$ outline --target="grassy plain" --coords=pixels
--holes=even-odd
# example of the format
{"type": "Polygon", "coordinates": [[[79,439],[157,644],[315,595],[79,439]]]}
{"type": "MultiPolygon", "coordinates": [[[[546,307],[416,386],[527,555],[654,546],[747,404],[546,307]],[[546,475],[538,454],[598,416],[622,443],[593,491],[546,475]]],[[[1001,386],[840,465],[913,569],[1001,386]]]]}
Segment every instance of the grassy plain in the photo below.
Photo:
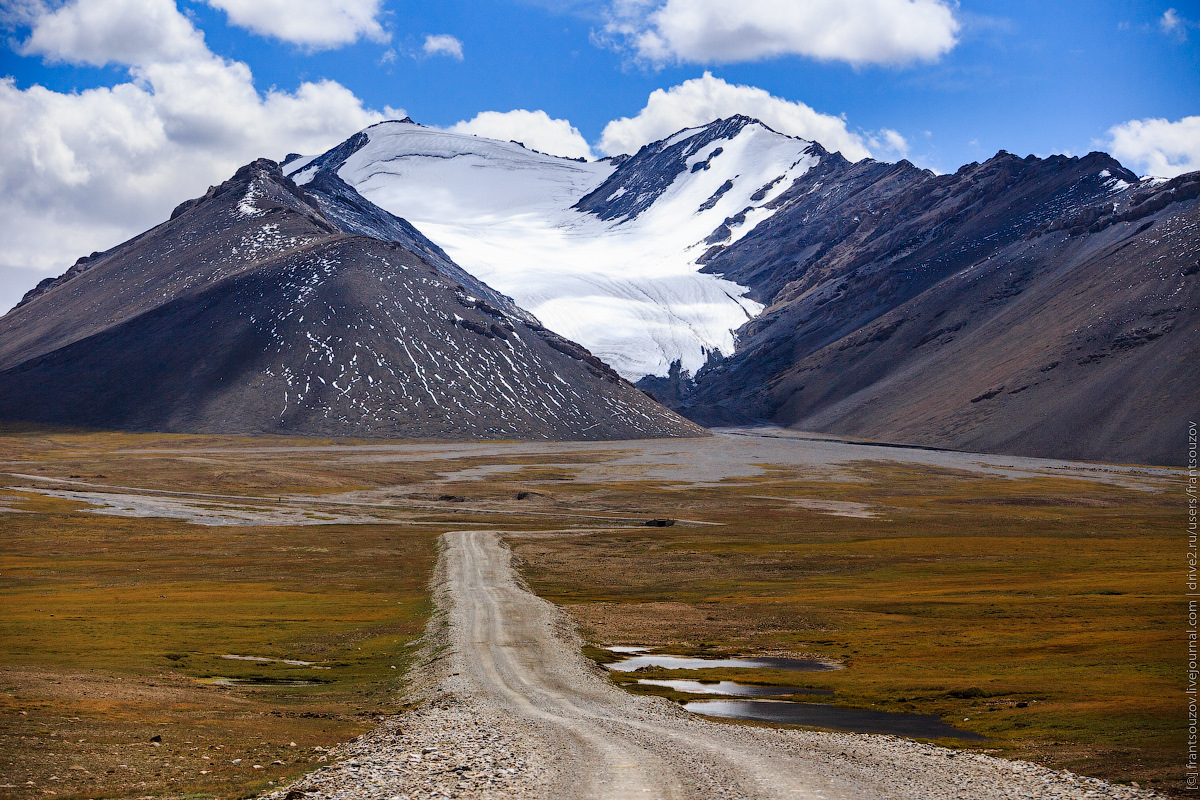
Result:
{"type": "MultiPolygon", "coordinates": [[[[0,514],[0,589],[4,609],[0,630],[0,796],[22,798],[168,795],[242,797],[325,760],[321,750],[370,729],[377,715],[395,711],[412,640],[421,634],[429,609],[427,585],[437,550],[433,531],[408,525],[201,526],[174,519],[100,516],[79,502],[9,489],[0,498],[18,512],[0,514]],[[227,659],[223,654],[307,662],[311,665],[227,659]],[[266,684],[231,687],[211,683],[213,676],[266,684]]],[[[8,468],[86,480],[237,494],[332,488],[352,482],[279,464],[116,454],[121,446],[154,444],[148,437],[56,435],[51,437],[11,436],[2,440],[8,468]]]]}
{"type": "MultiPolygon", "coordinates": [[[[846,665],[844,670],[796,675],[715,671],[709,675],[831,689],[838,704],[930,713],[991,738],[983,748],[1081,772],[1173,790],[1180,786],[1183,718],[1175,548],[1182,505],[1164,478],[1146,479],[1150,492],[1078,477],[1008,476],[877,459],[821,468],[764,463],[733,478],[690,480],[620,460],[649,453],[636,443],[590,446],[385,447],[313,441],[10,430],[0,436],[0,501],[0,573],[0,798],[244,797],[321,763],[323,748],[356,735],[404,703],[403,674],[430,609],[427,587],[441,531],[476,525],[506,530],[524,575],[538,593],[565,606],[594,645],[643,644],[685,652],[821,655],[846,665]],[[70,496],[46,496],[46,488],[103,492],[134,507],[139,496],[191,503],[177,513],[263,515],[260,524],[201,525],[161,516],[110,516],[70,496]],[[262,523],[280,511],[316,518],[339,515],[342,524],[262,523]],[[650,516],[680,519],[672,528],[649,528],[633,524],[650,516]],[[217,686],[213,677],[256,680],[260,685],[217,686]]],[[[686,466],[707,440],[667,454],[686,466]]]]}
{"type": "MultiPolygon", "coordinates": [[[[874,463],[855,466],[851,480],[820,480],[783,470],[719,487],[629,493],[643,505],[724,524],[720,527],[675,527],[512,541],[527,579],[538,594],[565,606],[596,645],[650,645],[679,653],[816,655],[845,664],[844,670],[810,673],[706,669],[704,678],[798,685],[835,691],[834,704],[939,715],[952,724],[990,737],[984,749],[1086,774],[1170,790],[1182,789],[1182,706],[1177,695],[1182,666],[1178,588],[1171,584],[1181,504],[1173,495],[1056,478],[1013,479],[927,467],[874,463]],[[857,518],[797,507],[789,497],[867,505],[877,516],[857,518]]],[[[695,678],[695,673],[654,670],[615,676],[629,688],[679,699],[694,697],[658,687],[635,686],[637,678],[695,678]]],[[[621,492],[611,485],[592,492],[621,492]]]]}

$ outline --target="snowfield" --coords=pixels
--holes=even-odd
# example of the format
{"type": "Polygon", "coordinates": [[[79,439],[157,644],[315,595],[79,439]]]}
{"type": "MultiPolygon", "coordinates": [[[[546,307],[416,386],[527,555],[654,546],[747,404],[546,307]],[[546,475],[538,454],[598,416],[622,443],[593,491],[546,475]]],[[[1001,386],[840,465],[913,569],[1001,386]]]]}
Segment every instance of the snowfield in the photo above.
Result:
{"type": "MultiPolygon", "coordinates": [[[[469,273],[509,296],[556,332],[585,346],[629,379],[666,374],[672,360],[695,372],[712,351],[733,352],[733,331],[762,310],[762,306],[746,297],[747,288],[717,276],[700,273],[697,261],[712,245],[704,242],[724,223],[731,229],[720,244],[735,242],[772,213],[765,207],[818,160],[807,152],[810,142],[777,134],[759,123],[746,124],[724,138],[705,137],[709,127],[685,130],[644,150],[658,154],[674,148],[665,162],[684,169],[676,175],[662,174],[663,186],[651,204],[633,216],[607,220],[572,206],[609,179],[630,173],[644,187],[648,175],[636,174],[640,153],[621,168],[612,160],[585,163],[530,151],[519,144],[433,130],[408,122],[385,122],[366,129],[367,143],[335,167],[338,176],[375,204],[412,223],[469,273]]],[[[320,168],[304,158],[288,165],[287,172],[303,184],[320,168]]],[[[611,190],[605,201],[615,201],[629,190],[622,186],[611,190]]]]}

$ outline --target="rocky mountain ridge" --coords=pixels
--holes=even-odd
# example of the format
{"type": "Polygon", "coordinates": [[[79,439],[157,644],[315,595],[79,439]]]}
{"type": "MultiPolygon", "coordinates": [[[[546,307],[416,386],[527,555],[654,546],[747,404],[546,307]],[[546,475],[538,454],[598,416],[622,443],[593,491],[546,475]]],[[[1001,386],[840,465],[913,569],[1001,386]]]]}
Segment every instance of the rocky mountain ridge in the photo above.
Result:
{"type": "Polygon", "coordinates": [[[707,258],[704,268],[751,287],[750,295],[767,305],[762,314],[739,329],[737,351],[691,375],[641,385],[671,405],[707,425],[764,421],[817,431],[939,447],[1048,456],[1158,463],[1180,463],[1182,426],[1199,410],[1200,376],[1193,354],[1200,351],[1197,333],[1200,175],[1185,175],[1168,182],[1140,180],[1105,153],[1042,159],[1002,153],[984,163],[967,165],[952,175],[935,176],[909,165],[825,158],[778,199],[776,213],[738,243],[707,258]]]}

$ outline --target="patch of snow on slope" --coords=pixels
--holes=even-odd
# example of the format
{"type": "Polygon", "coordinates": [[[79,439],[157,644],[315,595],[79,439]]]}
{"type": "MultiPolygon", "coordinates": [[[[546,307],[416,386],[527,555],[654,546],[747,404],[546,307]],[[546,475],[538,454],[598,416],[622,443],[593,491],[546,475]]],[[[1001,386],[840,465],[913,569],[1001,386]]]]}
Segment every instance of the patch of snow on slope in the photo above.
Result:
{"type": "Polygon", "coordinates": [[[255,185],[251,183],[242,199],[238,202],[237,209],[238,214],[242,216],[251,218],[259,216],[263,213],[254,203],[261,198],[261,193],[255,185]]]}
{"type": "Polygon", "coordinates": [[[702,127],[695,127],[681,130],[672,136],[664,142],[664,148],[668,148],[678,143],[694,136],[705,129],[702,127]]]}
{"type": "Polygon", "coordinates": [[[1124,190],[1130,186],[1129,183],[1114,176],[1112,176],[1109,170],[1105,169],[1098,174],[1098,177],[1105,181],[1106,188],[1112,193],[1124,190]]]}
{"type": "Polygon", "coordinates": [[[315,176],[319,168],[315,166],[303,168],[295,173],[290,173],[290,176],[297,185],[302,186],[310,182],[315,176]]]}
{"type": "MultiPolygon", "coordinates": [[[[707,170],[682,172],[650,208],[631,220],[608,222],[570,207],[611,175],[615,167],[606,162],[582,163],[532,152],[514,144],[438,131],[402,123],[385,123],[368,128],[369,143],[348,158],[337,174],[374,203],[407,220],[446,250],[454,261],[537,316],[549,328],[586,346],[627,378],[666,374],[673,359],[694,372],[714,348],[730,354],[734,346],[732,331],[762,310],[760,305],[745,297],[746,288],[717,276],[700,273],[696,260],[709,248],[703,241],[728,218],[770,201],[817,160],[802,153],[809,143],[776,134],[759,125],[748,125],[732,137],[703,147],[705,160],[719,147],[707,170]],[[767,197],[751,200],[751,195],[786,173],[767,197]],[[728,180],[733,184],[712,200],[728,180]]],[[[771,213],[759,210],[733,226],[738,239],[771,213]]],[[[675,135],[682,142],[698,129],[675,135]]]]}

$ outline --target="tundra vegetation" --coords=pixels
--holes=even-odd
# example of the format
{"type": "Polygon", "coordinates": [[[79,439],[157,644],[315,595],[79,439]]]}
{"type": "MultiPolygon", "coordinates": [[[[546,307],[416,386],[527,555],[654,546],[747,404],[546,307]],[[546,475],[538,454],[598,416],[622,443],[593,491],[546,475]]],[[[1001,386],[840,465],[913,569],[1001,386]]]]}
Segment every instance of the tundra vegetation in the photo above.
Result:
{"type": "MultiPolygon", "coordinates": [[[[829,671],[707,670],[699,677],[796,686],[835,694],[797,694],[794,698],[881,710],[929,713],[989,738],[984,743],[946,742],[1181,794],[1183,756],[1179,587],[1173,547],[1181,514],[1176,477],[1148,471],[1122,475],[1086,470],[999,473],[895,461],[855,461],[820,467],[763,463],[730,479],[692,480],[614,464],[643,445],[446,445],[103,433],[9,427],[0,436],[0,720],[0,796],[14,798],[159,796],[237,798],[270,788],[331,758],[324,749],[362,733],[407,702],[404,677],[431,609],[429,588],[440,532],[474,526],[503,531],[531,588],[568,610],[600,663],[617,657],[606,647],[638,644],[681,654],[793,655],[825,658],[846,668],[829,671]],[[105,510],[78,493],[108,494],[105,510]],[[677,520],[667,528],[639,524],[654,517],[677,520]]],[[[629,689],[685,700],[700,697],[635,682],[640,678],[698,677],[694,672],[653,670],[612,675],[629,689]]],[[[675,444],[683,455],[704,441],[675,444]]]]}

